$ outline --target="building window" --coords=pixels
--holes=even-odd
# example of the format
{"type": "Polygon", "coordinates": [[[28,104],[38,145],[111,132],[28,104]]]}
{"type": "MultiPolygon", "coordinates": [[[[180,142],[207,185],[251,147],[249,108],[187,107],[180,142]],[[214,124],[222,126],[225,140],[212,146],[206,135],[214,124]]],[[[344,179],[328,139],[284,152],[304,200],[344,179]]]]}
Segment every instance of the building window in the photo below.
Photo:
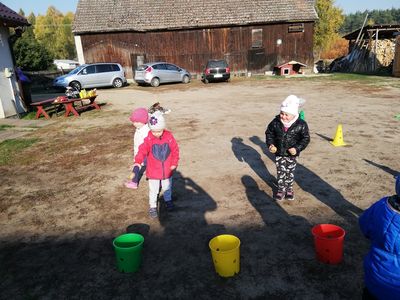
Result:
{"type": "Polygon", "coordinates": [[[262,35],[262,29],[252,29],[252,48],[262,48],[263,44],[262,41],[263,40],[262,35]]]}
{"type": "Polygon", "coordinates": [[[304,23],[297,23],[293,24],[290,24],[288,27],[288,31],[289,33],[296,32],[304,32],[304,23]]]}
{"type": "Polygon", "coordinates": [[[283,69],[283,74],[285,75],[289,75],[290,73],[290,69],[285,69],[287,68],[283,69]]]}

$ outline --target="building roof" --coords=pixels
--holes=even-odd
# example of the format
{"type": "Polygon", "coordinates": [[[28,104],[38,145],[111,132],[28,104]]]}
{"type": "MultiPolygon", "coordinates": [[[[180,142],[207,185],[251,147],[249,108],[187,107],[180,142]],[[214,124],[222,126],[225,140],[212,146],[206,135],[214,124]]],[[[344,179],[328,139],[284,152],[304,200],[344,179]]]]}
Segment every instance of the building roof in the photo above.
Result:
{"type": "Polygon", "coordinates": [[[314,5],[314,0],[221,0],[217,1],[207,0],[112,0],[79,0],[74,20],[73,31],[76,34],[96,32],[137,31],[144,32],[148,31],[169,30],[230,26],[286,22],[291,21],[295,22],[314,21],[318,18],[314,5]]]}
{"type": "Polygon", "coordinates": [[[278,68],[282,68],[283,66],[290,65],[299,65],[303,67],[307,67],[307,65],[296,61],[291,61],[284,63],[276,67],[278,68]]]}
{"type": "MultiPolygon", "coordinates": [[[[374,25],[370,25],[364,26],[362,32],[364,35],[364,39],[369,39],[369,34],[368,36],[367,32],[376,33],[377,30],[378,32],[378,39],[390,39],[394,38],[394,34],[398,32],[400,32],[400,24],[378,24],[374,25]]],[[[361,29],[362,28],[357,28],[359,29],[347,34],[342,37],[348,40],[356,40],[358,36],[361,29]]]]}
{"type": "Polygon", "coordinates": [[[20,15],[11,9],[0,2],[0,24],[1,24],[6,27],[8,27],[29,26],[30,25],[26,18],[20,15]]]}

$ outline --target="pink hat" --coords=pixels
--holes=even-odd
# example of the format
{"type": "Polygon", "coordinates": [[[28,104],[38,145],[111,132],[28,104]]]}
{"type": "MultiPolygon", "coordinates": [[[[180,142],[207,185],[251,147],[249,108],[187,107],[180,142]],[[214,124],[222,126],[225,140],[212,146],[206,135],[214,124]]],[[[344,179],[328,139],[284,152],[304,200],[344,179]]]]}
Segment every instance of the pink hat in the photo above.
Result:
{"type": "Polygon", "coordinates": [[[131,122],[138,122],[146,124],[148,121],[148,112],[146,108],[137,108],[131,113],[130,118],[129,118],[131,122]]]}

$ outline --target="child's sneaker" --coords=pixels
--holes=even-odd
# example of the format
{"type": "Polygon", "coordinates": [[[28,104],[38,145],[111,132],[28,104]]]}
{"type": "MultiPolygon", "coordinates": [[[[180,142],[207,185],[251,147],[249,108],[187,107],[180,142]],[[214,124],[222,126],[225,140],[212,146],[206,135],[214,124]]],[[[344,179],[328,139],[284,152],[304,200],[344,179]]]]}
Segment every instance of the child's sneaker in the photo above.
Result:
{"type": "Polygon", "coordinates": [[[286,193],[285,198],[286,200],[293,201],[295,199],[293,190],[288,190],[286,193]]]}
{"type": "Polygon", "coordinates": [[[138,187],[138,183],[130,181],[128,182],[126,182],[125,185],[127,188],[133,189],[137,189],[138,187]]]}
{"type": "Polygon", "coordinates": [[[274,199],[277,201],[281,201],[284,200],[285,194],[285,192],[283,191],[278,191],[275,195],[274,199]]]}
{"type": "Polygon", "coordinates": [[[149,216],[152,218],[157,218],[158,214],[157,212],[157,208],[150,208],[149,211],[149,216]]]}
{"type": "Polygon", "coordinates": [[[165,201],[165,204],[167,211],[172,211],[174,209],[174,205],[172,201],[172,200],[168,201],[165,201]]]}

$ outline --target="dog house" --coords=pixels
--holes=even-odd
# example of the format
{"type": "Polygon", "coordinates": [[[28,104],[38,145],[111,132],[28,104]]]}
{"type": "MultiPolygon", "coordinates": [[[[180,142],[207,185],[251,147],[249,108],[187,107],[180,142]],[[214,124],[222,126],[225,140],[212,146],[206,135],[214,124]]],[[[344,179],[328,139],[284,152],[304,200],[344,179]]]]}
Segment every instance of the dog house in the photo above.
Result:
{"type": "Polygon", "coordinates": [[[275,67],[275,73],[276,75],[285,76],[300,74],[304,74],[303,68],[307,67],[307,65],[296,61],[292,61],[285,63],[275,67]]]}

